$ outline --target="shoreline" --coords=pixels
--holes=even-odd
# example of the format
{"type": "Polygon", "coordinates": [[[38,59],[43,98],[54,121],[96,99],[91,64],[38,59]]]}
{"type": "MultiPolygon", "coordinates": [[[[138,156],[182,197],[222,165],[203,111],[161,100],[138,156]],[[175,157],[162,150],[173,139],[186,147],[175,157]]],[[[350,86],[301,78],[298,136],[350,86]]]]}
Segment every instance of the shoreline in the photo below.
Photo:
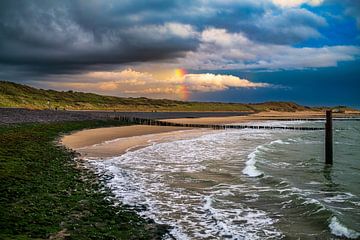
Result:
{"type": "MultiPolygon", "coordinates": [[[[113,127],[107,128],[93,129],[88,138],[92,138],[92,143],[96,142],[95,144],[88,146],[84,146],[86,142],[86,138],[83,139],[79,138],[80,133],[88,130],[80,131],[71,135],[81,143],[75,151],[81,154],[80,160],[84,161],[93,160],[90,158],[97,158],[97,160],[105,160],[97,162],[101,164],[107,164],[107,158],[111,158],[113,156],[120,156],[128,151],[136,150],[148,146],[153,143],[158,143],[195,137],[204,134],[214,131],[218,132],[219,130],[182,128],[172,127],[135,125],[134,125],[115,128],[113,127]],[[95,138],[101,133],[103,134],[102,141],[99,141],[99,137],[95,142],[95,138]],[[105,134],[104,130],[113,135],[105,134]],[[105,141],[104,138],[113,138],[105,141]],[[138,130],[135,132],[128,129],[138,130]],[[117,133],[113,133],[116,128],[117,133]],[[148,130],[144,131],[145,127],[148,130]]],[[[250,122],[254,123],[257,121],[274,121],[279,120],[279,117],[289,118],[289,115],[270,117],[261,115],[258,116],[215,118],[173,119],[169,119],[166,121],[172,121],[186,123],[197,123],[228,124],[236,122],[250,122]]],[[[296,115],[300,118],[316,118],[323,117],[323,115],[310,116],[308,115],[296,115]]]]}
{"type": "Polygon", "coordinates": [[[99,176],[85,167],[82,162],[78,161],[76,153],[57,144],[59,138],[62,134],[85,129],[124,125],[118,121],[81,121],[75,122],[20,124],[13,126],[0,126],[0,157],[2,161],[1,192],[4,193],[0,199],[0,205],[2,225],[2,231],[0,231],[0,239],[22,239],[26,237],[34,239],[121,239],[160,239],[170,230],[168,225],[155,223],[151,220],[143,218],[134,210],[122,205],[117,205],[111,197],[113,195],[109,188],[100,180],[99,176]]]}
{"type": "MultiPolygon", "coordinates": [[[[242,123],[252,121],[264,121],[294,119],[310,119],[325,118],[325,113],[317,111],[305,111],[287,112],[269,111],[267,112],[262,112],[246,115],[222,117],[186,118],[168,119],[163,119],[166,121],[175,123],[194,124],[221,124],[242,123]]],[[[358,117],[360,116],[358,112],[351,112],[347,113],[333,113],[334,118],[358,117]]]]}
{"type": "Polygon", "coordinates": [[[253,113],[254,112],[173,112],[175,111],[167,112],[145,112],[133,111],[133,112],[92,110],[53,110],[49,109],[43,110],[37,110],[22,108],[4,108],[0,107],[0,125],[8,124],[12,124],[46,122],[78,121],[95,120],[109,120],[114,119],[114,117],[122,116],[143,118],[158,119],[192,118],[196,117],[214,117],[235,116],[253,113]]]}
{"type": "MultiPolygon", "coordinates": [[[[310,184],[317,191],[317,185],[321,183],[323,169],[316,164],[315,170],[308,162],[317,162],[317,158],[309,158],[314,156],[321,156],[321,150],[317,145],[318,139],[308,138],[304,135],[293,135],[289,132],[284,133],[268,132],[253,132],[250,128],[242,132],[233,132],[229,134],[223,131],[187,141],[171,142],[150,147],[106,161],[89,159],[89,165],[95,169],[100,175],[113,176],[107,183],[117,197],[117,200],[134,207],[146,202],[145,207],[141,209],[142,216],[149,217],[158,222],[166,223],[175,228],[169,233],[181,238],[177,233],[191,234],[191,226],[188,230],[187,219],[197,219],[199,230],[204,222],[209,221],[224,209],[211,206],[212,202],[225,200],[230,202],[233,196],[243,195],[244,205],[248,204],[247,197],[254,198],[261,196],[269,202],[277,198],[277,190],[289,191],[289,186],[297,186],[298,162],[305,163],[301,165],[301,171],[305,165],[308,173],[313,177],[306,178],[299,174],[304,179],[309,179],[292,192],[296,195],[296,199],[301,198],[302,191],[308,191],[310,184]],[[246,187],[254,186],[254,180],[266,189],[269,183],[274,191],[274,199],[266,191],[265,195],[260,195],[259,184],[252,190],[246,191],[246,187]],[[206,210],[213,209],[214,216],[209,216],[206,211],[200,211],[199,218],[193,218],[193,206],[206,210]],[[290,171],[296,171],[295,175],[290,175],[280,169],[288,168],[294,166],[290,171]],[[289,150],[288,154],[272,155],[273,150],[282,152],[289,150]],[[274,181],[264,182],[260,179],[265,179],[269,176],[274,176],[274,181]],[[264,159],[274,160],[273,164],[266,166],[264,159]],[[169,201],[169,196],[176,196],[175,201],[169,201]],[[304,149],[304,156],[296,154],[304,149]],[[246,192],[256,192],[255,197],[246,192]],[[193,200],[193,196],[199,196],[198,201],[193,200]],[[266,152],[271,155],[259,155],[266,152]],[[231,197],[221,199],[224,195],[231,197]],[[238,186],[238,191],[232,191],[238,186]],[[173,206],[169,211],[168,206],[173,206]],[[310,152],[307,146],[311,146],[310,152]],[[257,161],[261,162],[257,167],[257,161]],[[158,208],[152,206],[164,206],[158,208]],[[250,181],[245,180],[253,177],[250,181]],[[192,199],[187,201],[182,199],[192,199]]],[[[330,232],[337,231],[338,236],[356,236],[357,232],[351,233],[353,228],[341,219],[332,218],[330,225],[323,225],[321,229],[327,228],[326,236],[330,236],[330,232]]],[[[310,195],[311,202],[305,197],[301,205],[307,206],[316,213],[318,208],[323,206],[320,201],[327,201],[327,197],[319,198],[310,195]]],[[[291,236],[295,233],[301,232],[306,223],[299,218],[295,220],[301,227],[295,229],[286,227],[286,222],[274,228],[291,236]]],[[[262,203],[260,199],[254,209],[263,210],[263,217],[269,216],[269,220],[274,219],[271,214],[278,211],[277,209],[262,208],[262,203]]],[[[281,200],[278,204],[274,204],[275,208],[281,204],[285,206],[294,199],[292,193],[287,201],[281,200]]],[[[294,217],[298,214],[292,215],[284,210],[284,216],[294,217]]],[[[329,208],[324,208],[330,215],[334,212],[329,208]]],[[[226,223],[229,230],[236,225],[226,223]]],[[[244,210],[239,205],[235,205],[234,209],[244,210]]],[[[257,222],[252,229],[257,229],[260,223],[257,222]]],[[[323,222],[329,223],[330,219],[325,217],[323,222]]],[[[298,203],[295,203],[292,208],[298,209],[298,203]]],[[[275,121],[268,124],[276,124],[280,122],[275,121]]],[[[214,230],[219,225],[215,224],[214,230]]]]}
{"type": "MultiPolygon", "coordinates": [[[[22,108],[4,108],[0,107],[0,125],[30,123],[48,123],[53,122],[76,121],[99,120],[110,120],[120,116],[162,120],[167,119],[188,119],[221,118],[226,117],[249,116],[259,119],[265,117],[278,118],[284,115],[300,116],[305,115],[320,116],[324,115],[324,111],[305,111],[287,112],[269,111],[265,112],[245,111],[216,111],[208,112],[210,111],[195,112],[197,111],[180,112],[172,111],[168,112],[164,111],[156,112],[123,112],[119,111],[83,110],[65,110],[67,111],[59,110],[34,110],[22,108]]],[[[360,111],[347,111],[344,113],[334,113],[334,116],[349,116],[347,117],[355,116],[360,117],[360,111]]]]}
{"type": "Polygon", "coordinates": [[[94,158],[105,159],[122,155],[129,151],[133,151],[153,144],[170,141],[187,139],[207,133],[215,130],[198,128],[195,129],[183,127],[150,126],[138,125],[132,125],[123,127],[94,129],[77,132],[71,135],[66,136],[61,139],[61,144],[79,153],[81,159],[87,159],[94,158]],[[91,138],[85,139],[90,134],[96,135],[91,138]]]}
{"type": "MultiPolygon", "coordinates": [[[[210,129],[182,127],[159,126],[137,125],[105,128],[100,128],[80,131],[64,136],[60,139],[60,143],[73,150],[80,153],[81,158],[98,158],[102,159],[121,155],[129,151],[136,150],[150,145],[156,143],[168,141],[185,139],[198,136],[215,130],[210,129]]],[[[252,122],[261,121],[278,120],[290,118],[315,118],[324,117],[324,113],[311,111],[287,112],[279,112],[271,111],[253,114],[237,116],[217,117],[183,118],[167,119],[163,119],[163,121],[186,124],[226,124],[252,122]]],[[[349,114],[339,114],[335,113],[333,117],[340,116],[345,116],[349,114]]]]}

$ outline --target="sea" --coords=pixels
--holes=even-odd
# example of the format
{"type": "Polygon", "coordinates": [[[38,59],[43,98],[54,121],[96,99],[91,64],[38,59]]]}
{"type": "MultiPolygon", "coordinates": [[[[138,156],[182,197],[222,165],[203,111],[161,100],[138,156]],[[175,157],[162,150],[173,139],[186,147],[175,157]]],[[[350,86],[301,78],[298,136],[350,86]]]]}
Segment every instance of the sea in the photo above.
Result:
{"type": "MultiPolygon", "coordinates": [[[[107,160],[89,159],[90,166],[103,177],[103,181],[113,192],[117,201],[138,211],[141,216],[152,219],[156,222],[171,226],[170,232],[164,239],[247,239],[251,240],[262,239],[360,239],[360,121],[334,121],[333,143],[334,149],[334,162],[332,166],[324,165],[324,131],[267,130],[263,129],[232,129],[213,131],[194,138],[157,143],[107,160]]],[[[247,124],[277,126],[303,126],[324,127],[324,121],[309,122],[301,121],[265,121],[247,124]]]]}

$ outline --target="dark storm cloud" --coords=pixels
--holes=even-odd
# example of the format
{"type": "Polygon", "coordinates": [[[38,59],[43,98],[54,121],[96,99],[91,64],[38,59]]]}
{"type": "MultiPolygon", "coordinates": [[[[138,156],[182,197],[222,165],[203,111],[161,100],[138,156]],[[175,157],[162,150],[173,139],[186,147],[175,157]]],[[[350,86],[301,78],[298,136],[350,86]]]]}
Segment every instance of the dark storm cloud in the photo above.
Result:
{"type": "Polygon", "coordinates": [[[210,1],[194,0],[123,0],[119,1],[111,0],[106,1],[96,0],[64,0],[60,1],[42,0],[31,1],[25,0],[1,0],[0,5],[0,62],[1,66],[0,78],[16,72],[31,72],[35,75],[48,74],[68,74],[97,69],[105,70],[117,67],[122,64],[163,60],[170,61],[185,54],[190,51],[196,51],[199,47],[200,33],[208,28],[221,28],[234,33],[241,32],[250,39],[259,43],[272,43],[286,45],[293,45],[310,38],[322,38],[318,29],[327,26],[326,19],[302,8],[289,9],[280,7],[267,0],[254,1],[250,0],[235,1],[231,0],[214,0],[210,1]]]}
{"type": "MultiPolygon", "coordinates": [[[[196,49],[197,41],[192,35],[180,36],[172,29],[173,25],[153,25],[150,33],[144,28],[135,31],[137,26],[152,24],[147,21],[146,4],[143,4],[143,10],[134,8],[134,4],[124,1],[118,2],[102,1],[0,1],[0,63],[4,64],[24,66],[31,66],[36,70],[51,71],[81,68],[85,68],[92,65],[101,64],[114,64],[169,59],[180,56],[187,51],[196,49]]],[[[172,5],[159,3],[164,11],[172,5]]]]}
{"type": "Polygon", "coordinates": [[[195,24],[201,27],[206,26],[213,26],[217,28],[222,28],[226,29],[230,32],[242,32],[246,34],[248,38],[254,40],[265,43],[286,44],[295,44],[307,39],[321,37],[317,29],[326,26],[326,20],[322,17],[315,14],[305,9],[280,8],[268,0],[251,1],[245,0],[243,1],[216,1],[209,6],[209,13],[204,15],[197,15],[187,19],[190,23],[195,24]]]}

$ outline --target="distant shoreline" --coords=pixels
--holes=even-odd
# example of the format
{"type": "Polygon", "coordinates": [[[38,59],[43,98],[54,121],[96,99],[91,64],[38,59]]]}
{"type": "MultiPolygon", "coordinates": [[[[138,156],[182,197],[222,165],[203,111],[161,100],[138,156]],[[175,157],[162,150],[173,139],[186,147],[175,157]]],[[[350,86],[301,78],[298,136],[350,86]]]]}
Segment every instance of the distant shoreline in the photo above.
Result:
{"type": "MultiPolygon", "coordinates": [[[[45,122],[81,121],[88,120],[105,120],[112,119],[117,116],[129,116],[141,118],[160,119],[182,119],[181,121],[193,122],[191,119],[201,119],[202,122],[206,118],[214,118],[214,122],[219,121],[219,118],[226,117],[230,120],[225,120],[230,122],[233,117],[237,121],[241,119],[240,116],[252,116],[246,120],[275,119],[286,118],[292,117],[295,118],[308,117],[320,117],[324,116],[324,111],[297,111],[291,112],[269,111],[256,112],[242,111],[205,111],[201,112],[197,111],[173,111],[167,112],[163,111],[155,112],[126,112],[94,110],[81,110],[77,111],[73,110],[68,111],[58,110],[34,110],[23,108],[0,108],[0,124],[9,124],[45,122]]],[[[346,117],[351,116],[360,116],[360,111],[347,111],[344,113],[335,113],[334,116],[346,117]]]]}
{"type": "Polygon", "coordinates": [[[116,116],[130,116],[142,118],[161,119],[189,118],[210,117],[238,116],[251,114],[253,112],[226,112],[228,111],[220,112],[164,112],[126,112],[94,110],[82,110],[78,111],[72,110],[68,111],[58,110],[34,110],[23,108],[0,108],[0,124],[8,124],[44,122],[78,121],[91,120],[105,120],[112,119],[116,116]]]}

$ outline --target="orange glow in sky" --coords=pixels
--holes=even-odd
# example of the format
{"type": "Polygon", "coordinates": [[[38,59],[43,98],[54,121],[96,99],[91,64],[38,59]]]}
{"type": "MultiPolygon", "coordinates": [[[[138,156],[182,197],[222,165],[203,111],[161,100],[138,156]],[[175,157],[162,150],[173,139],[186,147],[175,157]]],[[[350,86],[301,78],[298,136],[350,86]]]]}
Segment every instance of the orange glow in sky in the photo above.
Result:
{"type": "Polygon", "coordinates": [[[184,84],[180,84],[182,85],[178,85],[177,88],[177,92],[181,100],[185,101],[189,99],[189,95],[190,95],[189,91],[186,85],[184,84]]]}
{"type": "Polygon", "coordinates": [[[177,68],[176,70],[175,68],[175,73],[176,77],[182,78],[183,77],[187,74],[187,71],[186,70],[181,68],[177,68]]]}
{"type": "MultiPolygon", "coordinates": [[[[189,95],[190,95],[188,88],[183,82],[182,84],[178,85],[177,88],[177,94],[179,95],[180,99],[185,101],[189,99],[189,95]]],[[[181,68],[177,68],[176,70],[175,68],[175,74],[176,78],[183,79],[187,72],[185,69],[181,68]]]]}

